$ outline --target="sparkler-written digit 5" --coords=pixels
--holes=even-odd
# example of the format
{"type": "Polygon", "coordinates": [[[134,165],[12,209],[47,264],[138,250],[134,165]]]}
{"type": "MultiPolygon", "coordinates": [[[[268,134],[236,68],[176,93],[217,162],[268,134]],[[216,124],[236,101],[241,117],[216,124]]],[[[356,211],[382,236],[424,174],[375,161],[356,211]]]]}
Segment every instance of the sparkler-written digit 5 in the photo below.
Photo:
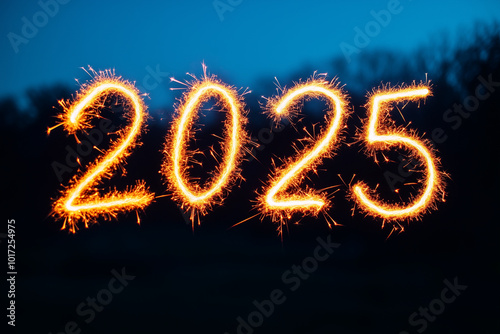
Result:
{"type": "Polygon", "coordinates": [[[424,177],[422,181],[424,188],[420,196],[416,197],[409,203],[403,206],[382,202],[368,187],[364,182],[357,182],[352,189],[354,199],[366,213],[372,216],[378,216],[386,220],[393,221],[416,218],[434,205],[437,193],[443,193],[442,187],[441,174],[438,169],[439,161],[426,146],[425,142],[401,128],[396,128],[386,115],[390,112],[389,102],[415,101],[426,97],[431,94],[430,88],[424,85],[415,86],[397,89],[382,89],[372,94],[367,105],[370,114],[361,138],[366,144],[369,152],[373,154],[377,150],[385,150],[393,147],[404,148],[416,155],[415,157],[423,160],[425,164],[424,177]]]}

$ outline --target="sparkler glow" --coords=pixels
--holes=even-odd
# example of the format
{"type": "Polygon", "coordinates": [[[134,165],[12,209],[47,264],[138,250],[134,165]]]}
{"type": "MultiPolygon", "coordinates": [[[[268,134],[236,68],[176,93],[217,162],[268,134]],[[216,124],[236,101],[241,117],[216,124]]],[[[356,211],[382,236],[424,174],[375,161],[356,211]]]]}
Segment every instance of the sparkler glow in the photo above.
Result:
{"type": "Polygon", "coordinates": [[[68,225],[71,232],[75,233],[78,221],[83,221],[88,228],[88,222],[94,222],[97,217],[102,216],[106,219],[116,217],[118,213],[146,208],[153,200],[154,194],[149,191],[143,181],[138,181],[136,185],[123,191],[112,190],[104,195],[99,194],[97,186],[103,179],[110,178],[119,166],[124,164],[126,159],[131,153],[134,147],[141,144],[138,139],[145,126],[145,121],[147,117],[146,108],[139,92],[133,84],[114,75],[113,71],[102,71],[98,73],[91,69],[95,78],[89,83],[83,85],[73,101],[58,101],[64,110],[59,116],[62,125],[67,132],[76,136],[76,132],[85,130],[91,127],[90,121],[92,117],[98,117],[105,100],[109,95],[123,97],[123,101],[131,110],[129,118],[130,124],[117,132],[118,138],[111,143],[111,148],[93,163],[89,164],[86,172],[74,176],[60,198],[55,201],[53,208],[54,215],[65,220],[62,229],[68,225]]]}
{"type": "Polygon", "coordinates": [[[388,117],[391,108],[389,102],[416,101],[431,95],[430,87],[422,84],[398,89],[380,89],[371,95],[367,107],[370,112],[369,120],[365,124],[361,137],[365,142],[369,154],[374,155],[376,150],[387,150],[392,147],[409,150],[415,159],[420,158],[425,164],[422,180],[418,183],[424,184],[423,190],[419,196],[411,199],[409,203],[400,205],[384,202],[363,182],[356,183],[352,188],[353,197],[356,202],[366,214],[383,218],[386,221],[394,221],[415,219],[428,210],[435,207],[435,202],[439,194],[444,198],[444,187],[442,179],[443,173],[439,171],[439,160],[424,140],[420,139],[415,133],[402,127],[396,127],[393,120],[388,117]]]}
{"type": "Polygon", "coordinates": [[[300,185],[306,176],[307,172],[314,171],[324,158],[331,157],[334,150],[340,142],[340,133],[343,128],[348,115],[347,100],[346,96],[334,81],[329,82],[322,78],[314,76],[306,82],[297,84],[288,90],[284,88],[281,95],[268,100],[267,107],[270,114],[278,120],[282,117],[294,117],[299,111],[304,97],[313,98],[322,98],[326,100],[327,106],[326,117],[328,123],[316,138],[311,138],[311,144],[306,147],[301,154],[297,148],[297,156],[289,158],[283,162],[282,167],[277,168],[265,188],[264,195],[260,196],[258,204],[264,215],[271,215],[272,219],[280,222],[279,233],[282,233],[282,225],[286,220],[291,218],[292,213],[297,212],[316,214],[327,207],[329,202],[325,194],[308,188],[300,190],[300,185]],[[295,192],[292,194],[286,194],[286,190],[295,192]]]}
{"type": "Polygon", "coordinates": [[[186,208],[191,211],[190,218],[194,229],[194,221],[198,214],[205,214],[215,204],[220,204],[229,188],[240,175],[239,166],[243,156],[243,147],[249,141],[248,136],[244,128],[247,122],[245,107],[242,98],[236,89],[223,83],[214,76],[206,76],[206,66],[204,65],[204,79],[181,84],[189,86],[189,90],[185,93],[176,109],[177,114],[169,134],[166,139],[164,151],[165,157],[161,170],[168,182],[173,198],[181,204],[182,208],[186,208]],[[220,163],[208,184],[202,185],[190,178],[188,171],[188,160],[194,161],[193,153],[188,150],[188,141],[194,138],[193,126],[198,118],[197,110],[211,98],[217,98],[219,105],[229,113],[224,124],[223,143],[223,153],[220,163]]]}
{"type": "MultiPolygon", "coordinates": [[[[176,107],[176,113],[163,150],[164,158],[160,171],[165,178],[172,196],[186,211],[190,211],[190,219],[194,229],[195,219],[209,211],[213,206],[222,202],[233,183],[240,177],[240,166],[246,145],[250,140],[245,128],[247,121],[243,97],[248,91],[240,92],[213,76],[207,76],[207,67],[203,64],[204,78],[183,82],[171,79],[188,87],[176,107]],[[199,118],[199,109],[212,98],[217,100],[217,105],[227,114],[221,139],[222,154],[218,156],[212,146],[209,153],[216,159],[218,164],[211,176],[204,184],[190,175],[189,162],[197,162],[193,155],[202,151],[189,149],[189,142],[195,138],[195,124],[199,118]]],[[[107,219],[115,218],[119,213],[143,209],[149,205],[155,197],[142,180],[122,191],[112,189],[104,195],[98,186],[104,179],[109,179],[140,143],[139,139],[147,118],[146,107],[138,90],[129,82],[118,77],[110,70],[97,72],[90,68],[94,78],[88,84],[83,84],[73,101],[58,101],[64,111],[57,117],[62,121],[47,132],[61,125],[78,140],[76,133],[92,128],[91,119],[99,115],[111,96],[131,111],[125,115],[129,124],[117,132],[117,139],[111,141],[111,147],[87,167],[85,172],[78,172],[61,192],[61,196],[53,204],[53,215],[64,220],[63,229],[67,227],[75,234],[79,220],[87,226],[101,216],[107,219]]],[[[325,190],[333,187],[316,190],[302,184],[309,172],[316,172],[323,159],[332,157],[341,140],[349,113],[348,98],[336,81],[325,81],[326,74],[314,74],[308,81],[295,83],[291,89],[278,87],[279,94],[267,100],[267,113],[278,122],[284,117],[290,120],[298,115],[306,99],[320,99],[326,102],[325,123],[316,136],[315,130],[301,141],[309,143],[302,148],[295,146],[296,155],[283,160],[279,168],[273,160],[273,172],[258,198],[257,204],[262,216],[269,215],[274,222],[279,222],[278,232],[282,235],[283,227],[294,213],[313,214],[323,213],[329,226],[336,222],[325,212],[331,203],[325,190]]],[[[430,88],[424,84],[414,84],[408,87],[382,87],[372,93],[366,106],[369,116],[358,136],[365,143],[367,154],[376,157],[376,152],[384,150],[404,150],[410,153],[412,160],[422,160],[422,178],[416,184],[422,184],[423,188],[419,195],[397,204],[381,200],[374,190],[362,181],[351,186],[351,196],[365,214],[393,222],[415,219],[435,207],[438,198],[444,201],[444,172],[440,171],[440,162],[427,142],[416,135],[415,131],[396,126],[390,115],[394,103],[417,101],[431,95],[430,88]]]]}

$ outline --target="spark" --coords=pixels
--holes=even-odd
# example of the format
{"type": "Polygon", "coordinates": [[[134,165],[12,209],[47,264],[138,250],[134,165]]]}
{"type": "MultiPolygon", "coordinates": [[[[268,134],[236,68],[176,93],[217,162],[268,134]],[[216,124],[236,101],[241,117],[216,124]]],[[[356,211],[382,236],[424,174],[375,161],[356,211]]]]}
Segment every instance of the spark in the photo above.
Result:
{"type": "Polygon", "coordinates": [[[426,164],[423,173],[423,178],[418,182],[424,186],[421,194],[412,198],[408,203],[400,204],[387,203],[379,198],[375,191],[370,189],[364,182],[358,182],[352,187],[353,195],[356,202],[366,214],[382,218],[388,221],[409,220],[417,218],[427,211],[435,207],[435,201],[439,194],[444,194],[443,174],[439,169],[439,160],[434,154],[432,150],[428,148],[429,144],[420,138],[413,132],[401,127],[396,127],[388,115],[391,109],[389,102],[407,102],[417,101],[432,95],[429,87],[423,84],[394,89],[388,88],[382,88],[371,95],[367,107],[370,112],[369,120],[365,124],[361,137],[365,142],[369,154],[374,155],[376,150],[386,150],[392,147],[404,148],[411,152],[413,158],[418,158],[426,164]]]}
{"type": "MultiPolygon", "coordinates": [[[[192,212],[191,219],[194,227],[194,219],[207,213],[213,205],[222,203],[225,195],[236,179],[241,178],[239,166],[242,160],[245,146],[250,140],[244,128],[247,122],[245,107],[241,94],[234,88],[223,83],[214,76],[207,76],[204,64],[204,77],[200,80],[196,79],[186,84],[189,88],[182,97],[176,109],[176,114],[164,148],[164,161],[162,165],[161,172],[168,182],[173,199],[180,203],[181,207],[192,212]],[[204,185],[199,184],[195,179],[190,177],[188,173],[188,161],[198,162],[192,156],[197,152],[188,152],[188,141],[195,138],[192,129],[197,118],[197,112],[203,103],[212,98],[217,98],[222,109],[227,111],[228,115],[224,124],[223,145],[223,152],[221,160],[211,180],[204,185]]],[[[210,152],[214,158],[220,155],[210,152]]]]}
{"type": "Polygon", "coordinates": [[[297,115],[301,107],[301,103],[305,97],[326,99],[327,107],[326,115],[327,123],[318,136],[308,138],[309,144],[302,152],[298,152],[296,156],[285,160],[281,167],[275,169],[263,192],[258,201],[258,205],[264,215],[271,215],[273,221],[281,222],[277,232],[282,233],[282,227],[294,212],[317,214],[328,207],[329,201],[324,192],[312,190],[308,187],[301,189],[300,185],[310,171],[316,172],[317,167],[323,159],[332,156],[334,149],[340,144],[340,133],[347,118],[348,112],[346,96],[335,81],[327,81],[321,76],[315,76],[303,83],[299,82],[289,89],[281,88],[282,94],[267,100],[268,111],[278,122],[284,117],[291,118],[297,115]]]}
{"type": "Polygon", "coordinates": [[[117,132],[118,138],[111,143],[111,147],[93,163],[88,164],[86,172],[75,175],[68,185],[62,192],[62,196],[54,202],[53,212],[56,217],[64,219],[63,230],[67,225],[70,231],[75,233],[79,221],[84,222],[87,228],[89,222],[94,222],[97,217],[102,216],[106,219],[115,218],[119,213],[142,209],[148,206],[154,198],[154,193],[150,192],[143,181],[137,181],[136,185],[123,191],[112,190],[105,195],[101,195],[97,187],[103,179],[109,179],[131,153],[136,146],[140,145],[139,136],[144,127],[147,116],[146,107],[138,91],[133,84],[118,77],[110,70],[96,72],[90,68],[95,77],[89,83],[83,84],[73,101],[58,101],[65,111],[58,116],[67,132],[76,136],[76,132],[85,130],[91,127],[90,121],[92,117],[98,117],[105,101],[108,96],[122,97],[124,102],[131,108],[129,119],[130,124],[117,132]]]}
{"type": "Polygon", "coordinates": [[[246,218],[243,220],[235,224],[228,228],[229,229],[230,229],[241,224],[250,220],[254,218],[259,215],[261,214],[259,213],[256,214],[250,217],[246,218]]]}

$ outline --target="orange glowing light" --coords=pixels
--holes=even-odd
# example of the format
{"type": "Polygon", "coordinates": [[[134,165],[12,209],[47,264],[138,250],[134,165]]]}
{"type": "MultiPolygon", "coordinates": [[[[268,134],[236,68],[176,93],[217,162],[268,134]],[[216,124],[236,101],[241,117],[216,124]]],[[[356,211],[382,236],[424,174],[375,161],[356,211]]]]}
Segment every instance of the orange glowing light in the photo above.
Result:
{"type": "Polygon", "coordinates": [[[305,97],[323,99],[327,102],[326,118],[328,123],[316,138],[308,138],[311,143],[305,148],[303,153],[297,151],[297,155],[284,161],[281,167],[276,168],[265,188],[264,195],[260,196],[258,203],[263,215],[271,215],[272,219],[280,222],[279,232],[282,233],[282,224],[286,219],[290,219],[292,213],[297,212],[316,214],[327,207],[329,203],[326,194],[308,188],[300,190],[300,185],[308,172],[312,171],[316,172],[316,168],[324,158],[331,157],[334,151],[341,141],[340,133],[344,126],[348,115],[347,98],[335,81],[328,81],[321,77],[314,77],[303,83],[298,83],[290,89],[284,89],[281,95],[268,100],[267,107],[270,114],[278,120],[284,117],[293,117],[298,113],[305,97]],[[286,190],[295,192],[287,195],[286,190]]]}
{"type": "Polygon", "coordinates": [[[407,220],[417,218],[428,210],[435,207],[435,202],[440,193],[444,197],[443,173],[439,171],[439,160],[434,154],[425,141],[419,138],[412,132],[408,133],[404,128],[395,126],[392,120],[388,116],[391,109],[390,102],[406,102],[416,101],[431,95],[431,91],[428,86],[422,84],[398,89],[380,89],[371,95],[367,107],[370,112],[369,120],[365,125],[360,138],[365,141],[368,153],[374,155],[376,150],[386,150],[392,147],[403,148],[409,151],[414,157],[423,161],[425,165],[421,182],[423,189],[420,195],[411,199],[409,203],[401,205],[384,202],[363,182],[356,183],[352,188],[354,199],[365,213],[372,216],[380,217],[388,221],[407,220]]]}
{"type": "Polygon", "coordinates": [[[203,80],[196,80],[186,83],[190,89],[185,93],[176,109],[176,114],[170,132],[166,139],[164,151],[165,157],[161,170],[169,185],[173,198],[184,208],[191,211],[191,219],[194,228],[195,217],[199,217],[198,213],[205,214],[215,204],[220,204],[226,192],[240,175],[240,170],[239,166],[243,156],[243,147],[249,141],[248,136],[244,128],[247,122],[245,107],[242,98],[236,89],[226,85],[214,76],[207,76],[205,65],[203,80]],[[203,103],[211,98],[217,98],[219,104],[228,114],[224,125],[223,144],[223,154],[219,165],[210,181],[203,185],[190,178],[188,171],[188,160],[194,160],[193,153],[187,149],[189,141],[194,138],[193,126],[198,118],[197,112],[203,103]]]}
{"type": "Polygon", "coordinates": [[[83,221],[88,228],[88,222],[94,222],[97,217],[102,216],[107,219],[116,217],[118,213],[141,209],[149,205],[154,198],[154,194],[149,191],[143,181],[138,181],[136,185],[120,192],[115,189],[104,195],[99,194],[97,186],[102,180],[111,177],[119,165],[123,165],[135,146],[140,145],[139,136],[144,127],[147,116],[146,107],[138,91],[133,84],[114,75],[113,71],[102,71],[98,73],[90,69],[94,75],[93,81],[83,85],[73,101],[58,101],[65,110],[59,116],[66,131],[70,134],[74,134],[78,131],[85,130],[91,127],[90,122],[91,117],[98,117],[106,97],[112,95],[123,98],[123,102],[131,109],[130,124],[118,132],[118,137],[107,151],[93,163],[89,164],[86,172],[74,176],[60,198],[55,201],[53,208],[54,214],[64,220],[63,230],[68,225],[71,232],[75,233],[78,221],[83,221]]]}

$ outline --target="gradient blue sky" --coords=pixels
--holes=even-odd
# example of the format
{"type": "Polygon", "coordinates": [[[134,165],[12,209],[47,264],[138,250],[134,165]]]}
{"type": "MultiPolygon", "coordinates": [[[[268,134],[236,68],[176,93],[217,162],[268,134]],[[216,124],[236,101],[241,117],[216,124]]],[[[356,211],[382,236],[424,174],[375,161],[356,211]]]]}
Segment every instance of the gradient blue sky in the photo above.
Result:
{"type": "MultiPolygon", "coordinates": [[[[81,68],[90,65],[96,69],[114,68],[118,74],[140,84],[148,74],[146,67],[157,67],[180,79],[186,79],[185,72],[202,74],[200,63],[204,60],[212,73],[219,75],[232,85],[254,89],[257,79],[278,77],[285,78],[305,65],[321,71],[329,70],[328,61],[342,54],[339,46],[341,42],[353,44],[354,26],[362,27],[372,19],[369,12],[387,8],[388,0],[354,1],[280,1],[244,0],[230,12],[226,12],[222,22],[213,6],[213,1],[93,1],[71,0],[68,4],[60,5],[59,12],[47,22],[28,43],[20,45],[16,54],[7,36],[11,32],[21,35],[24,15],[30,20],[41,8],[37,1],[2,1],[0,13],[0,28],[1,32],[0,97],[11,94],[20,97],[27,88],[53,84],[58,82],[67,84],[76,91],[75,77],[85,82],[89,77],[81,68]]],[[[384,47],[405,51],[409,51],[443,31],[454,31],[461,26],[465,30],[478,20],[500,19],[500,0],[445,0],[401,0],[402,11],[374,38],[365,50],[384,47]]],[[[165,91],[172,85],[166,80],[150,92],[151,99],[148,104],[152,107],[161,106],[170,101],[165,91]]]]}

